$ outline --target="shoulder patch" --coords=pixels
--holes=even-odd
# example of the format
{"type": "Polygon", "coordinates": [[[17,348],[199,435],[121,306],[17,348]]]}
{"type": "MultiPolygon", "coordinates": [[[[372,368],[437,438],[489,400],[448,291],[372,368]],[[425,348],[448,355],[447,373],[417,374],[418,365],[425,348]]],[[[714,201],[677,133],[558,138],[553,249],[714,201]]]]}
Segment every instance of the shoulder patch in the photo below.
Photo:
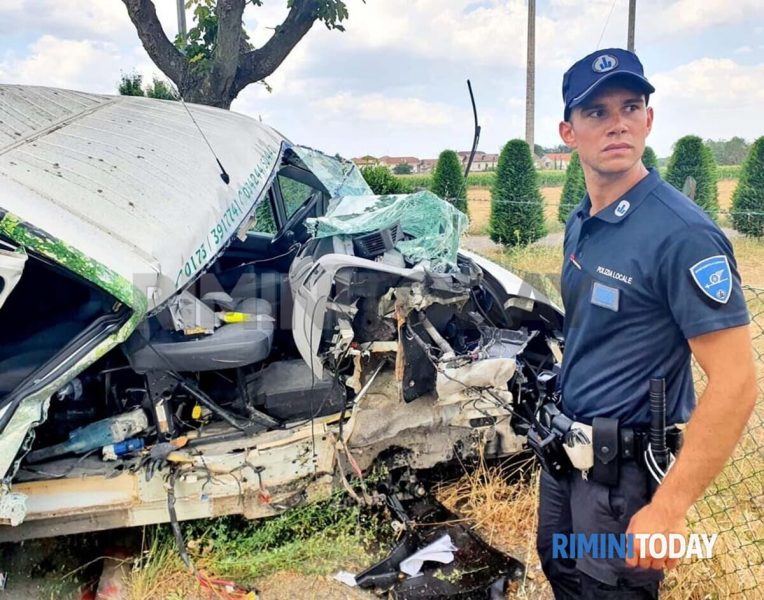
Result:
{"type": "Polygon", "coordinates": [[[728,302],[732,289],[731,272],[727,256],[723,255],[717,255],[701,260],[690,268],[690,272],[695,282],[699,288],[706,296],[719,303],[724,304],[728,302]]]}

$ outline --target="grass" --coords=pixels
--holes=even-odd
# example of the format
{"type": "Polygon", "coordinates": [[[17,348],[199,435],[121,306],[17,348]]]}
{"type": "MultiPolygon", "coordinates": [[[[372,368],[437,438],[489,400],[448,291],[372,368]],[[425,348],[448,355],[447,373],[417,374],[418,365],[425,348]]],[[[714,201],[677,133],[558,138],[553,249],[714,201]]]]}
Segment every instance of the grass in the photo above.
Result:
{"type": "MultiPolygon", "coordinates": [[[[374,560],[374,553],[371,549],[378,539],[391,536],[391,532],[379,515],[361,511],[357,505],[349,503],[345,494],[337,493],[327,500],[296,508],[271,519],[250,522],[238,517],[225,517],[183,525],[190,557],[196,568],[207,576],[233,581],[248,588],[255,587],[264,579],[283,572],[299,572],[300,577],[313,577],[317,580],[340,569],[358,569],[374,560]]],[[[203,590],[182,562],[168,526],[147,527],[144,549],[133,570],[130,583],[130,600],[154,598],[201,598],[203,590]]],[[[323,581],[322,585],[331,588],[333,581],[323,581]]]]}
{"type": "Polygon", "coordinates": [[[482,459],[477,469],[467,472],[457,481],[440,487],[436,492],[437,498],[448,508],[469,520],[476,531],[487,543],[518,559],[526,565],[526,577],[512,588],[510,597],[539,600],[551,597],[551,588],[543,576],[535,547],[539,482],[539,472],[531,459],[511,467],[505,464],[489,467],[482,459]]]}

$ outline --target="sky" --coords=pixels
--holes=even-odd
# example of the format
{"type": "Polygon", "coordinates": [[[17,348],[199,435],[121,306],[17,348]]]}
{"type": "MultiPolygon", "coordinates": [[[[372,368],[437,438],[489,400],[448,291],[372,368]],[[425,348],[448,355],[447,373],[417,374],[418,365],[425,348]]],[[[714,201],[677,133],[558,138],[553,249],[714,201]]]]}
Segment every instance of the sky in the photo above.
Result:
{"type": "MultiPolygon", "coordinates": [[[[443,149],[467,150],[472,146],[473,122],[466,81],[471,79],[482,129],[480,150],[497,153],[508,140],[524,136],[527,0],[360,0],[346,0],[350,15],[345,32],[331,31],[318,22],[267,81],[272,91],[259,84],[249,85],[234,102],[231,109],[261,119],[295,142],[350,157],[369,154],[434,158],[443,149]]],[[[636,50],[656,91],[649,103],[656,110],[653,131],[648,141],[660,157],[668,156],[676,139],[690,133],[717,140],[738,135],[750,141],[764,134],[764,0],[637,0],[636,50]]],[[[115,93],[120,74],[136,71],[148,80],[161,74],[144,51],[121,0],[1,0],[0,5],[0,82],[55,86],[92,92],[115,93]]],[[[626,46],[628,0],[538,0],[536,8],[536,80],[535,141],[544,146],[559,145],[558,124],[562,115],[561,76],[573,62],[596,49],[626,46]]],[[[263,0],[263,7],[248,7],[244,17],[247,30],[256,46],[264,43],[287,14],[286,0],[263,0]]],[[[159,17],[169,38],[177,33],[176,0],[154,0],[159,17]]]]}

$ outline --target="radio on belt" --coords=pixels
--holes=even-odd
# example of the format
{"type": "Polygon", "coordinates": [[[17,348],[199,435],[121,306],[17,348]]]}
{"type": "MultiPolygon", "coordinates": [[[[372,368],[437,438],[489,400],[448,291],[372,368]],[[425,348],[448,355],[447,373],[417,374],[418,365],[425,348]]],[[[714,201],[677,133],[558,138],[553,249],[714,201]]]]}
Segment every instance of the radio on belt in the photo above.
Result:
{"type": "Polygon", "coordinates": [[[528,444],[539,460],[543,469],[556,478],[562,477],[573,468],[569,458],[563,447],[566,436],[571,429],[573,421],[561,412],[558,407],[560,399],[556,391],[557,374],[551,371],[542,371],[538,376],[537,381],[539,388],[539,408],[535,416],[534,421],[528,432],[528,444]]]}

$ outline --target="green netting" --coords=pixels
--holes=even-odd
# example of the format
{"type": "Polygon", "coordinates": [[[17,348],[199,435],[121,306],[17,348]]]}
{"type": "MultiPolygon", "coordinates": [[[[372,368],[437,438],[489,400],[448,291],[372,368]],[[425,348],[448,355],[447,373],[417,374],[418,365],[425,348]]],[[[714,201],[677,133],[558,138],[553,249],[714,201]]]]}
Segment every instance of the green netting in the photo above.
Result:
{"type": "Polygon", "coordinates": [[[352,235],[372,232],[399,224],[404,233],[412,239],[399,241],[395,246],[409,262],[418,263],[425,260],[430,261],[429,270],[441,272],[455,268],[460,237],[468,225],[468,218],[452,205],[428,191],[407,195],[361,196],[346,196],[332,201],[325,216],[308,220],[308,228],[315,237],[322,238],[338,235],[352,235]]]}

